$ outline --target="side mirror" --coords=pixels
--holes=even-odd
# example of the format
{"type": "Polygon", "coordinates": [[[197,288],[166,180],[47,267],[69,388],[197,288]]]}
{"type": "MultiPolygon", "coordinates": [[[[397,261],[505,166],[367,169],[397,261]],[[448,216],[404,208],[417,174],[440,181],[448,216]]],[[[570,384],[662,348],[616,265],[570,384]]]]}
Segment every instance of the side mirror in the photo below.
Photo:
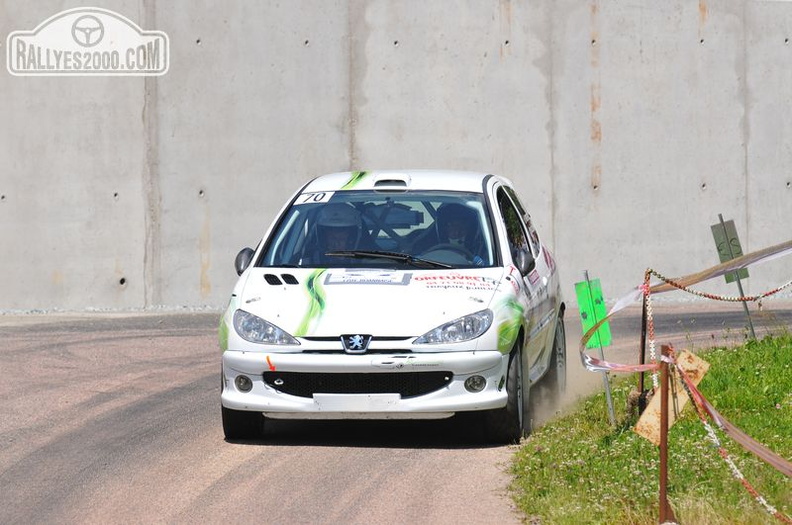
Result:
{"type": "Polygon", "coordinates": [[[519,250],[516,256],[515,261],[520,272],[524,276],[526,275],[534,269],[536,265],[536,262],[532,255],[529,251],[525,250],[519,250]]]}
{"type": "Polygon", "coordinates": [[[251,262],[255,253],[253,249],[246,247],[239,252],[236,257],[235,262],[235,268],[239,276],[247,269],[251,262]]]}

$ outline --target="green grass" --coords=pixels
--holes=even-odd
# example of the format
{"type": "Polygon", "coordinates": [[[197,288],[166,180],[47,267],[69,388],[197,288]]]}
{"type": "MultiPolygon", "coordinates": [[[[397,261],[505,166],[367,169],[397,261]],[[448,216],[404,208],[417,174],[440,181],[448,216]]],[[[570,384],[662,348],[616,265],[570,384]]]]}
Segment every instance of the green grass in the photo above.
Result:
{"type": "MultiPolygon", "coordinates": [[[[613,386],[613,397],[619,423],[616,429],[610,426],[603,394],[586,399],[574,411],[547,424],[523,441],[512,466],[514,499],[530,524],[658,524],[659,474],[658,448],[632,431],[638,415],[627,413],[627,398],[637,381],[637,376],[622,376],[613,386]]],[[[792,460],[792,334],[773,338],[769,337],[734,348],[718,348],[698,353],[712,366],[698,387],[722,415],[749,435],[785,459],[792,460]]],[[[689,404],[669,434],[669,500],[678,521],[685,524],[780,524],[757,502],[733,476],[689,404]]],[[[788,516],[792,516],[792,480],[750,454],[716,428],[716,433],[745,477],[771,505],[788,516]]]]}

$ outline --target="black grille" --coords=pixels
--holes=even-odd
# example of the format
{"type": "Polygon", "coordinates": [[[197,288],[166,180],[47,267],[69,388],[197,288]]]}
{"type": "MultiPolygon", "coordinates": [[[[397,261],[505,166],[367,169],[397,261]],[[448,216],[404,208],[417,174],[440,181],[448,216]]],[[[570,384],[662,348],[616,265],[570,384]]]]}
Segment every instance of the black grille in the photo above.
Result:
{"type": "Polygon", "coordinates": [[[282,284],[280,280],[276,275],[272,274],[265,274],[264,277],[267,283],[271,285],[280,285],[282,284]]]}
{"type": "Polygon", "coordinates": [[[297,279],[292,275],[290,274],[281,274],[281,276],[286,284],[293,285],[297,285],[298,283],[297,279]]]}
{"type": "Polygon", "coordinates": [[[453,373],[444,371],[429,371],[431,372],[371,373],[309,373],[287,372],[264,372],[263,377],[266,384],[281,392],[296,396],[310,398],[315,393],[340,394],[365,394],[398,393],[404,398],[420,396],[440,389],[449,384],[453,378],[453,373]]]}
{"type": "MultiPolygon", "coordinates": [[[[368,349],[364,354],[376,354],[399,355],[406,355],[413,353],[409,350],[380,349],[368,349]]],[[[334,354],[346,354],[346,351],[342,349],[333,349],[329,350],[304,350],[300,353],[307,354],[317,354],[321,355],[334,354]]]]}

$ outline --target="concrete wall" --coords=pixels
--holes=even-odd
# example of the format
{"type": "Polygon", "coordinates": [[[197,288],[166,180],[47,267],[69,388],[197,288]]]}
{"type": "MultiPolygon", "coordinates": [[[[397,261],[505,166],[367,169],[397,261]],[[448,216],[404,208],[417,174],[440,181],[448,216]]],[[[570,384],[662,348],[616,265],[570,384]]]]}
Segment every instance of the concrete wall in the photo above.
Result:
{"type": "MultiPolygon", "coordinates": [[[[158,78],[15,77],[0,71],[0,239],[7,255],[0,260],[0,310],[223,306],[234,282],[233,259],[240,247],[254,245],[287,197],[302,183],[321,173],[351,169],[440,167],[489,171],[512,177],[559,261],[567,297],[584,269],[602,280],[606,295],[614,298],[640,282],[647,266],[671,276],[693,272],[718,262],[709,228],[721,214],[736,221],[745,252],[789,240],[792,215],[792,42],[792,2],[714,0],[623,3],[613,0],[473,1],[208,1],[102,1],[101,6],[129,17],[144,29],[166,31],[170,40],[170,70],[158,78]]],[[[3,54],[9,32],[33,28],[53,14],[80,3],[14,0],[0,4],[0,32],[3,54]]],[[[752,268],[745,292],[760,292],[790,280],[789,261],[781,260],[752,268]]],[[[736,294],[736,289],[714,282],[701,288],[736,294]]]]}

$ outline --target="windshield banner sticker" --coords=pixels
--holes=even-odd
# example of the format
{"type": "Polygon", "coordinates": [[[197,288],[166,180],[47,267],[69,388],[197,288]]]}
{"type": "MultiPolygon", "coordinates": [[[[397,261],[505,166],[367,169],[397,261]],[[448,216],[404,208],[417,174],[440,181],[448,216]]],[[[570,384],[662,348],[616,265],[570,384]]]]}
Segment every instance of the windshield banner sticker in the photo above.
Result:
{"type": "Polygon", "coordinates": [[[349,284],[388,285],[397,285],[401,286],[408,285],[412,277],[412,273],[408,273],[385,271],[345,271],[328,273],[324,283],[326,285],[349,284]]]}

